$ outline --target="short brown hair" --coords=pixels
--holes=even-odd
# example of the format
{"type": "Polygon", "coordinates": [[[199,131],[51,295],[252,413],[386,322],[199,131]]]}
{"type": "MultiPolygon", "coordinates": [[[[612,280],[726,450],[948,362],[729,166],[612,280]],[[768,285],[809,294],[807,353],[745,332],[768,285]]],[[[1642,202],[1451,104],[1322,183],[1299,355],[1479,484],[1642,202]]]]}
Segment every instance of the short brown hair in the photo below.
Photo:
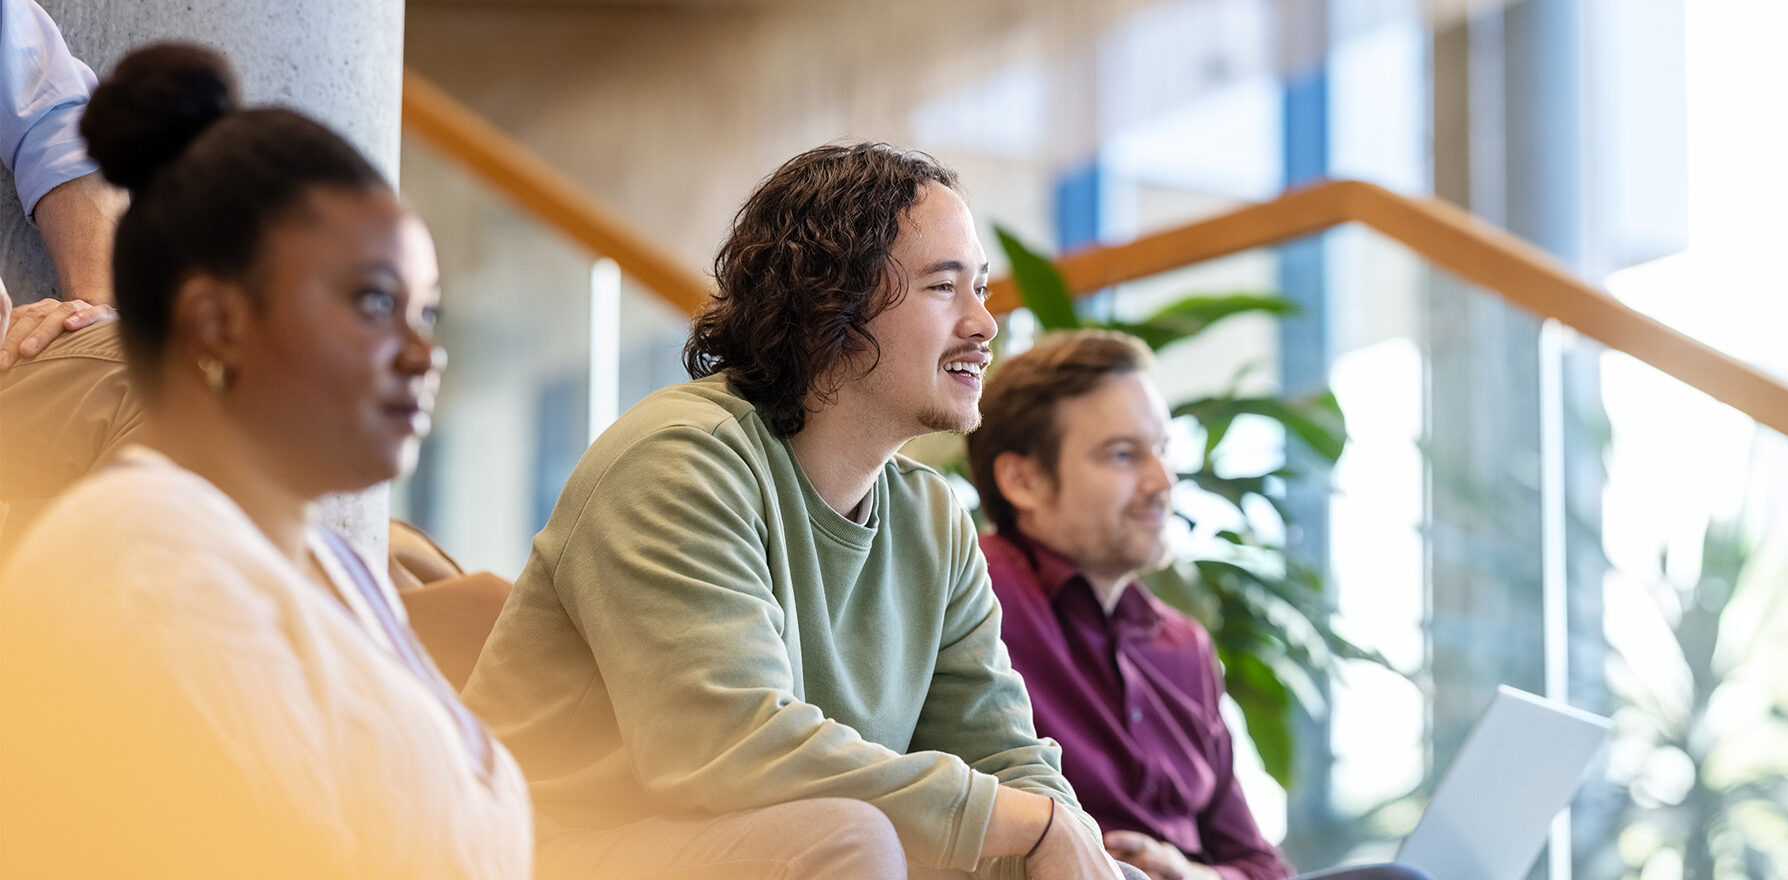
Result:
{"type": "Polygon", "coordinates": [[[1062,431],[1056,417],[1057,403],[1091,392],[1109,376],[1144,371],[1153,366],[1153,355],[1143,342],[1133,336],[1116,331],[1082,330],[1053,334],[1022,354],[997,362],[987,382],[981,402],[982,421],[979,428],[967,437],[967,452],[972,477],[980,498],[982,510],[1000,532],[1008,534],[1015,530],[1015,511],[1001,492],[994,475],[994,464],[999,456],[1010,451],[1035,460],[1053,476],[1059,455],[1062,431]]]}
{"type": "Polygon", "coordinates": [[[905,286],[891,284],[889,254],[899,234],[901,219],[931,182],[955,189],[957,176],[925,153],[899,150],[881,142],[816,148],[789,160],[763,181],[741,207],[714,263],[718,294],[694,321],[683,355],[686,368],[696,378],[723,372],[744,397],[756,404],[773,431],[786,438],[805,427],[807,394],[834,368],[862,351],[880,351],[866,324],[894,301],[892,292],[905,286]]]}

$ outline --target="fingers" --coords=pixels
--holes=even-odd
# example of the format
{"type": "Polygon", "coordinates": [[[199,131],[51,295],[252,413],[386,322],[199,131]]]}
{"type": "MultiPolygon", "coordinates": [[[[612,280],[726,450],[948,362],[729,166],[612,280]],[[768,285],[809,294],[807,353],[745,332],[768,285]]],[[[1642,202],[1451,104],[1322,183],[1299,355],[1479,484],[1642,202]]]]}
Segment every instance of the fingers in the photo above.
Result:
{"type": "Polygon", "coordinates": [[[7,367],[20,358],[22,345],[37,329],[48,310],[41,307],[42,303],[34,303],[19,307],[14,311],[4,337],[4,341],[0,343],[0,370],[7,367]]]}
{"type": "Polygon", "coordinates": [[[1111,831],[1104,836],[1107,850],[1112,856],[1125,862],[1147,874],[1153,880],[1185,880],[1189,866],[1183,856],[1171,845],[1141,833],[1129,831],[1111,831]]]}
{"type": "Polygon", "coordinates": [[[9,332],[9,343],[6,348],[14,354],[15,361],[37,355],[52,340],[64,331],[63,324],[65,320],[78,314],[85,303],[80,301],[67,302],[42,301],[19,308],[9,332]]]}
{"type": "Polygon", "coordinates": [[[1153,880],[1184,880],[1184,874],[1176,865],[1170,864],[1166,860],[1154,857],[1152,853],[1146,852],[1126,861],[1131,865],[1146,874],[1153,880]]]}
{"type": "Polygon", "coordinates": [[[59,301],[43,300],[14,308],[0,350],[0,369],[4,369],[21,360],[36,356],[58,336],[115,317],[115,312],[110,306],[97,306],[82,300],[59,301]]]}
{"type": "Polygon", "coordinates": [[[1153,841],[1148,835],[1132,831],[1115,830],[1104,833],[1104,843],[1106,848],[1114,857],[1127,860],[1129,855],[1145,851],[1153,841]]]}
{"type": "Polygon", "coordinates": [[[86,306],[63,320],[63,329],[72,332],[108,320],[116,318],[116,312],[114,308],[108,305],[96,305],[77,300],[72,302],[86,306]]]}

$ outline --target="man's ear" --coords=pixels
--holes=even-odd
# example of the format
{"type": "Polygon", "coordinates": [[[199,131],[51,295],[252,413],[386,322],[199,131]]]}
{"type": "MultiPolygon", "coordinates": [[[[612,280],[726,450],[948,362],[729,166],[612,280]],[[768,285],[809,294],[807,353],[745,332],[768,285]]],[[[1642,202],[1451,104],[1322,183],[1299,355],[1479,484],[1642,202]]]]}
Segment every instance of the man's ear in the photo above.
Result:
{"type": "Polygon", "coordinates": [[[173,311],[176,336],[186,339],[200,357],[214,359],[227,367],[234,367],[246,342],[251,309],[246,292],[237,285],[207,276],[188,277],[177,292],[173,311]]]}
{"type": "Polygon", "coordinates": [[[1034,458],[1014,452],[1008,451],[997,455],[993,465],[993,476],[1000,492],[1016,512],[1025,512],[1040,508],[1053,491],[1053,481],[1034,458]]]}

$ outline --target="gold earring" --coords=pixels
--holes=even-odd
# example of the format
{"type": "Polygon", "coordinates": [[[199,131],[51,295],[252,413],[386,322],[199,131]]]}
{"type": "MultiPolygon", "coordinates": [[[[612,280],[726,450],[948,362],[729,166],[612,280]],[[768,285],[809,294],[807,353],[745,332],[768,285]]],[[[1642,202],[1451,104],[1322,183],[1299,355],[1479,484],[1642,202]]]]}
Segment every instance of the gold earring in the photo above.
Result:
{"type": "Polygon", "coordinates": [[[198,362],[198,366],[205,378],[207,386],[215,394],[221,394],[228,388],[229,378],[227,369],[220,359],[212,357],[203,357],[198,362]]]}

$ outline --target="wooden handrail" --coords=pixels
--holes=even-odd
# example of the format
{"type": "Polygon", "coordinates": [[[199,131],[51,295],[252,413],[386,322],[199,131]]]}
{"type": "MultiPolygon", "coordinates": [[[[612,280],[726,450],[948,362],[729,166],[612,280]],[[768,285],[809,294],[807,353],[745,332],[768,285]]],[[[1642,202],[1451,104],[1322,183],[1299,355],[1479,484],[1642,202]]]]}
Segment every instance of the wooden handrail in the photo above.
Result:
{"type": "MultiPolygon", "coordinates": [[[[1762,371],[1679,332],[1572,276],[1541,250],[1444,202],[1403,197],[1376,185],[1355,181],[1333,181],[1286,193],[1279,198],[1126,243],[1074,252],[1055,261],[1071,291],[1078,295],[1210,259],[1283,242],[1349,222],[1359,222],[1404,245],[1432,263],[1543,318],[1557,319],[1580,333],[1633,356],[1784,434],[1788,434],[1788,386],[1762,371]]],[[[1010,278],[990,283],[989,308],[999,314],[1021,305],[1010,278]]]]}
{"type": "Polygon", "coordinates": [[[690,270],[587,195],[573,181],[423,77],[406,68],[403,79],[402,124],[501,192],[527,211],[596,254],[614,259],[621,270],[687,313],[695,313],[709,298],[712,290],[704,278],[690,270]]]}

